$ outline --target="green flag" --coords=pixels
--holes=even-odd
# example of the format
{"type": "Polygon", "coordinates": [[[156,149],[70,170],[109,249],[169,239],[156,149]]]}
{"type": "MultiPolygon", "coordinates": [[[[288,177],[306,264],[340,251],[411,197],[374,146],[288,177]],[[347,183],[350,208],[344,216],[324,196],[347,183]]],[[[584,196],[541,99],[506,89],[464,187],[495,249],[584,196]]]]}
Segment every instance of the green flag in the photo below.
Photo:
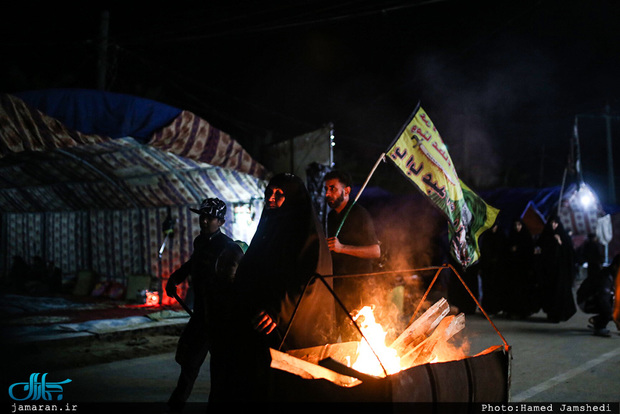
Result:
{"type": "Polygon", "coordinates": [[[478,240],[480,235],[493,225],[499,211],[487,204],[459,179],[445,144],[430,118],[419,105],[403,127],[386,153],[388,159],[419,189],[428,197],[434,205],[442,211],[448,219],[451,250],[453,257],[466,268],[477,261],[480,255],[478,240]]]}

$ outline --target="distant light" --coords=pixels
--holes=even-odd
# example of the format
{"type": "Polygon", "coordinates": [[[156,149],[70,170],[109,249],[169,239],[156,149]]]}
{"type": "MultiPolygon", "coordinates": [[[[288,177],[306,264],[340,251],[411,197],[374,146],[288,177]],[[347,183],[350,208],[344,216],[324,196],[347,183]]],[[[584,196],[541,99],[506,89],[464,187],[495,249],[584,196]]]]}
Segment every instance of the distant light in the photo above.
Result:
{"type": "Polygon", "coordinates": [[[159,303],[159,293],[156,291],[148,291],[147,289],[146,294],[146,305],[151,306],[157,306],[159,303]]]}
{"type": "Polygon", "coordinates": [[[585,193],[580,195],[580,201],[582,205],[583,206],[587,208],[591,206],[592,205],[594,200],[593,199],[591,195],[592,194],[590,194],[585,193]]]}
{"type": "Polygon", "coordinates": [[[578,193],[578,199],[581,205],[586,209],[588,209],[594,205],[596,200],[596,196],[592,191],[586,184],[581,184],[578,193]]]}
{"type": "Polygon", "coordinates": [[[252,203],[239,203],[234,205],[233,210],[233,236],[237,239],[248,243],[252,238],[256,231],[258,223],[258,219],[256,216],[256,210],[252,203]]]}

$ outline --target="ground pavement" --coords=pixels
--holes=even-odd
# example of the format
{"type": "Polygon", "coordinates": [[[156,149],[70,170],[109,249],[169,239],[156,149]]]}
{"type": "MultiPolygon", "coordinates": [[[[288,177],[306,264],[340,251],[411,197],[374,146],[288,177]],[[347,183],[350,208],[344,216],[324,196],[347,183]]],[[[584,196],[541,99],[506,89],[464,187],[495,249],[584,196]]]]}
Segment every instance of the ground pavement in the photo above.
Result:
{"type": "MultiPolygon", "coordinates": [[[[555,324],[546,322],[542,313],[524,321],[497,318],[492,320],[512,349],[511,401],[562,402],[568,401],[589,402],[611,402],[620,400],[620,336],[614,327],[611,338],[594,337],[587,327],[588,316],[580,312],[569,321],[555,324]]],[[[115,402],[164,402],[175,385],[178,370],[173,351],[159,354],[81,367],[50,370],[43,361],[36,372],[49,372],[49,376],[57,381],[71,379],[71,384],[65,386],[64,401],[115,402]]],[[[465,333],[472,355],[489,346],[502,344],[501,337],[481,314],[467,316],[465,333]]],[[[207,359],[191,399],[199,404],[207,402],[210,383],[207,359]]],[[[9,382],[26,381],[23,376],[31,372],[22,371],[9,378],[9,382]]]]}
{"type": "MultiPolygon", "coordinates": [[[[63,401],[76,404],[106,402],[163,404],[174,387],[179,369],[173,358],[178,335],[187,319],[153,321],[147,328],[143,325],[108,331],[97,335],[75,331],[73,340],[66,337],[31,343],[25,341],[4,354],[6,359],[3,382],[3,389],[17,382],[25,382],[32,372],[48,373],[48,381],[72,380],[63,386],[63,401]],[[97,353],[103,356],[100,363],[94,358],[78,358],[80,354],[97,353]]],[[[620,401],[620,336],[614,325],[610,324],[612,336],[608,338],[595,337],[587,326],[589,316],[579,311],[568,322],[548,323],[541,312],[525,320],[514,320],[495,317],[491,319],[497,329],[481,314],[468,315],[462,337],[469,347],[469,355],[473,355],[490,346],[503,344],[502,336],[510,346],[512,354],[510,402],[578,402],[591,403],[620,401]]],[[[208,398],[210,380],[207,359],[191,397],[190,410],[203,411],[208,398]]]]}

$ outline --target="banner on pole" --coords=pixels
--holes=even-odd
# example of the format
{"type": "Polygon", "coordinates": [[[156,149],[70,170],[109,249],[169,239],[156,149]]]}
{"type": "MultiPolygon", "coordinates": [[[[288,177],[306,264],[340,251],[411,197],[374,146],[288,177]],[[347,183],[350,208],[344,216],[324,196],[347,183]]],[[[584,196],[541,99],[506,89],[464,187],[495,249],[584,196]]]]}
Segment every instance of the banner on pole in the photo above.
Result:
{"type": "Polygon", "coordinates": [[[477,261],[480,255],[478,243],[479,236],[494,224],[499,210],[488,205],[476,194],[460,180],[442,138],[427,114],[418,104],[415,110],[385,154],[398,169],[440,209],[448,219],[451,252],[455,259],[465,268],[477,261]]]}

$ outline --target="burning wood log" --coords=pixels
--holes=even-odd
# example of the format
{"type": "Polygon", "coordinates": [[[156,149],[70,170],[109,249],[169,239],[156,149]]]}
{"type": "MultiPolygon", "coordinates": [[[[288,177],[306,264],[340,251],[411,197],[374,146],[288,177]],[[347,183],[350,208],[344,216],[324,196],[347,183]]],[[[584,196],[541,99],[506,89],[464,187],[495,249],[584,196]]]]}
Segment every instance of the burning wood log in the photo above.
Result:
{"type": "Polygon", "coordinates": [[[360,344],[359,340],[341,343],[329,344],[307,348],[291,350],[286,351],[288,354],[305,361],[317,364],[322,360],[330,358],[344,365],[349,365],[352,363],[351,358],[357,355],[360,344]]]}
{"type": "Polygon", "coordinates": [[[363,382],[376,380],[378,377],[360,372],[346,365],[344,365],[336,361],[331,358],[327,358],[319,362],[320,365],[335,372],[339,373],[339,374],[356,378],[363,382]]]}
{"type": "Polygon", "coordinates": [[[306,379],[326,379],[340,386],[347,387],[351,387],[362,383],[359,379],[340,374],[332,370],[298,358],[288,354],[270,348],[271,358],[271,367],[280,370],[292,373],[306,379]]]}
{"type": "Polygon", "coordinates": [[[397,351],[398,355],[402,357],[412,350],[429,336],[431,333],[448,314],[450,310],[450,306],[445,298],[442,298],[434,304],[404,330],[401,335],[389,346],[397,351]]]}
{"type": "Polygon", "coordinates": [[[278,372],[274,377],[274,398],[278,400],[309,402],[313,401],[346,402],[474,402],[478,401],[505,402],[509,398],[511,349],[490,319],[485,315],[504,342],[504,346],[499,345],[488,349],[472,357],[466,355],[463,347],[457,349],[447,341],[464,328],[464,315],[448,316],[450,308],[446,300],[442,298],[408,326],[406,330],[388,347],[385,343],[386,329],[374,330],[369,318],[364,315],[363,321],[368,323],[359,327],[365,338],[360,341],[331,344],[305,349],[289,350],[285,353],[271,349],[271,367],[278,372]],[[379,360],[384,376],[377,374],[373,366],[379,360]],[[372,353],[363,352],[372,345],[372,353]],[[393,361],[399,365],[397,369],[392,369],[393,361]],[[374,364],[360,365],[370,360],[374,364]]]}
{"type": "Polygon", "coordinates": [[[450,316],[443,318],[432,334],[408,353],[401,357],[400,363],[403,368],[412,366],[418,364],[430,362],[433,358],[433,351],[438,344],[446,342],[465,327],[465,315],[462,313],[456,316],[450,316]]]}

